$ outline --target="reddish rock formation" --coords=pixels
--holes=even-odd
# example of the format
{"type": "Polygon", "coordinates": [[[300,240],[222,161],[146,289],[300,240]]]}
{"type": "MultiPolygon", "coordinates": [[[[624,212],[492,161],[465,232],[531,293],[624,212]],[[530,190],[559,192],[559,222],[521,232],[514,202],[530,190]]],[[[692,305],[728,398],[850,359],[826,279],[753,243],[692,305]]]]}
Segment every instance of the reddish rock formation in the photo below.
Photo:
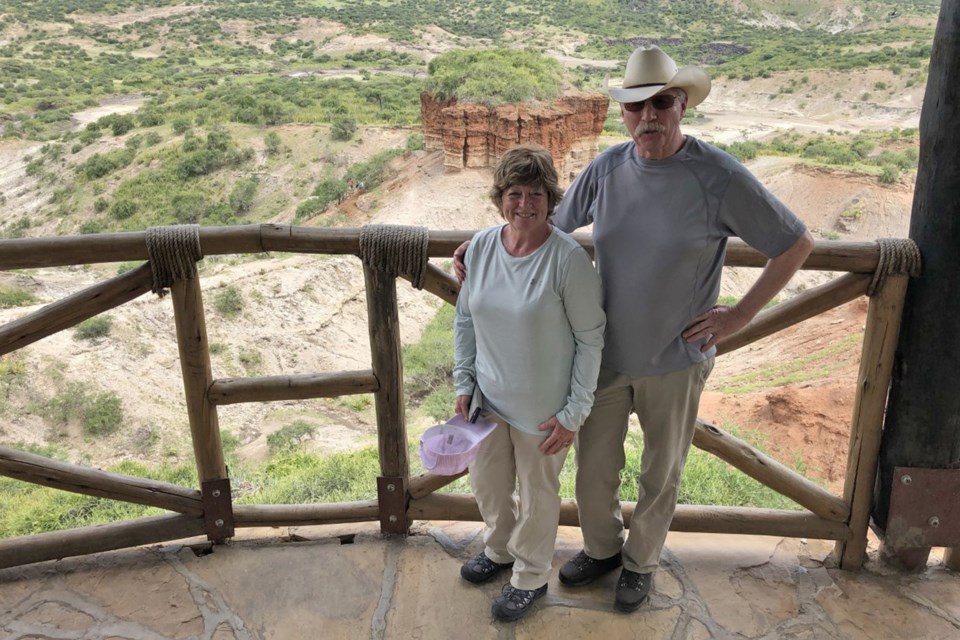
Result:
{"type": "Polygon", "coordinates": [[[428,91],[421,94],[421,116],[427,150],[444,150],[444,167],[450,170],[493,166],[505,151],[518,143],[538,143],[550,150],[564,182],[582,169],[595,156],[597,140],[607,116],[608,97],[598,94],[565,95],[550,103],[516,104],[493,107],[471,103],[459,103],[455,100],[437,102],[428,91]]]}

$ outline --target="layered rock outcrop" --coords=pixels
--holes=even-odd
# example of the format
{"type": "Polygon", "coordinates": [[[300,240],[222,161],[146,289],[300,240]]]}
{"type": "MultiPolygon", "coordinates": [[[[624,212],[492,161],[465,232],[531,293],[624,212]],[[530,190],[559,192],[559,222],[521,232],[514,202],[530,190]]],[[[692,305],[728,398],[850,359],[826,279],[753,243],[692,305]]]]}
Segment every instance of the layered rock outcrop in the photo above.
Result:
{"type": "Polygon", "coordinates": [[[428,92],[421,93],[421,114],[427,150],[444,150],[444,168],[451,170],[494,166],[505,151],[519,143],[538,143],[549,149],[552,154],[562,181],[566,182],[583,168],[596,154],[597,141],[606,119],[609,97],[598,94],[565,95],[550,103],[514,104],[492,107],[474,103],[461,103],[456,100],[438,101],[428,92]]]}

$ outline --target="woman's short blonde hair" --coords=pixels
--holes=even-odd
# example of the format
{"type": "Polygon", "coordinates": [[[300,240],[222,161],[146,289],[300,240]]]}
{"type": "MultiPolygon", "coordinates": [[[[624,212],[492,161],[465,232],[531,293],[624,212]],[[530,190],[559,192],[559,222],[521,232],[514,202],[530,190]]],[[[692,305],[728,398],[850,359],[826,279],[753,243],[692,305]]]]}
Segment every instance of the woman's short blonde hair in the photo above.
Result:
{"type": "Polygon", "coordinates": [[[548,197],[548,215],[552,214],[555,207],[563,197],[563,190],[560,188],[558,174],[551,155],[546,148],[535,144],[525,144],[512,147],[502,156],[494,171],[494,182],[489,194],[491,200],[502,214],[502,198],[505,191],[514,185],[537,185],[544,188],[548,197]]]}

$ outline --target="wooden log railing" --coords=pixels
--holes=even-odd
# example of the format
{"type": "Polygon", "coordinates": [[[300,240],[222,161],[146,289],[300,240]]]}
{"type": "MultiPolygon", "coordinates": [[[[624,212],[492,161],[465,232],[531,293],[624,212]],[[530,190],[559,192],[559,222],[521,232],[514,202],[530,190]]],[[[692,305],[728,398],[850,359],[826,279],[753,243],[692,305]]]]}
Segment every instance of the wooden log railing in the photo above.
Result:
{"type": "MultiPolygon", "coordinates": [[[[243,378],[215,378],[210,363],[199,278],[178,281],[171,288],[188,415],[201,490],[86,468],[0,447],[0,474],[58,489],[152,506],[177,514],[0,540],[0,568],[45,560],[205,534],[214,541],[231,536],[234,527],[278,526],[379,521],[384,532],[405,534],[412,519],[480,520],[473,496],[435,493],[461,476],[409,475],[395,278],[364,265],[372,366],[370,370],[243,378]],[[227,404],[303,399],[374,393],[381,469],[375,500],[339,504],[232,505],[216,407],[227,404]]],[[[904,274],[887,277],[870,301],[855,405],[844,494],[840,498],[716,427],[699,421],[693,443],[798,503],[805,511],[679,505],[670,530],[817,538],[837,541],[836,556],[843,568],[857,568],[862,563],[880,438],[880,427],[907,279],[904,274]]],[[[758,315],[749,325],[718,343],[718,354],[727,353],[865,294],[881,256],[878,242],[818,242],[802,269],[848,272],[758,315]]],[[[82,291],[0,327],[0,354],[8,353],[131,300],[151,289],[150,263],[82,291]]],[[[270,252],[359,255],[359,229],[318,229],[268,224],[200,229],[199,238],[203,255],[270,252]]],[[[148,259],[144,231],[71,237],[0,240],[0,270],[148,259]]],[[[455,279],[429,263],[422,281],[423,289],[453,305],[460,289],[455,279]]],[[[473,232],[430,231],[427,256],[448,258],[473,232]]],[[[767,259],[738,240],[729,241],[725,266],[763,267],[767,259]]],[[[563,500],[560,524],[579,525],[575,502],[563,500]]],[[[592,239],[579,233],[575,237],[592,253],[592,239]]],[[[626,522],[635,505],[623,503],[626,522]]]]}

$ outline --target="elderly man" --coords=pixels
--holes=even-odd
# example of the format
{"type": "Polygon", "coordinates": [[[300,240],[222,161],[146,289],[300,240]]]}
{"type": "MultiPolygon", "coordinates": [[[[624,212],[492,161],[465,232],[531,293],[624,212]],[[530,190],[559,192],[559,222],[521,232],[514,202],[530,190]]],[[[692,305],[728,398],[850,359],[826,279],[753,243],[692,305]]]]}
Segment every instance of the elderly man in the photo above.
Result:
{"type": "Polygon", "coordinates": [[[554,225],[568,232],[592,223],[597,265],[604,288],[607,327],[595,403],[576,440],[577,482],[575,487],[585,548],[561,568],[560,581],[569,586],[581,586],[622,565],[614,606],[621,611],[636,611],[648,596],[678,496],[681,475],[693,437],[701,391],[712,368],[717,340],[742,328],[782,289],[813,249],[813,240],[803,223],[754,178],[737,160],[715,147],[681,132],[680,124],[686,110],[704,101],[710,90],[709,76],[696,66],[679,69],[672,59],[656,46],[636,49],[628,60],[622,88],[608,89],[633,140],[605,150],[579,175],[556,210],[554,225]],[[740,301],[731,306],[716,305],[727,238],[737,236],[769,258],[758,280],[740,301]],[[637,505],[625,539],[619,500],[620,472],[625,464],[624,445],[630,411],[636,412],[644,437],[637,505]]]}

